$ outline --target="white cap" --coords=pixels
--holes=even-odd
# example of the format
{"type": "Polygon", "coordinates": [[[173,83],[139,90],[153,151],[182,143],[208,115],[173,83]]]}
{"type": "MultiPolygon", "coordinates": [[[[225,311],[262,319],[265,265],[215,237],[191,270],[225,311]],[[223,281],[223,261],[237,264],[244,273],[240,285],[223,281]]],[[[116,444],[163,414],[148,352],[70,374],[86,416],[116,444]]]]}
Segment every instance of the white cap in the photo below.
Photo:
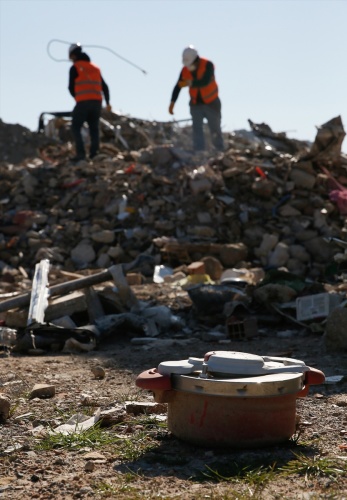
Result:
{"type": "Polygon", "coordinates": [[[69,48],[69,57],[70,57],[72,53],[76,51],[76,52],[80,52],[82,51],[82,47],[80,43],[78,41],[77,43],[71,44],[69,48]]]}
{"type": "Polygon", "coordinates": [[[193,45],[190,45],[183,50],[182,57],[182,61],[184,66],[190,66],[198,56],[198,52],[197,51],[193,45]]]}

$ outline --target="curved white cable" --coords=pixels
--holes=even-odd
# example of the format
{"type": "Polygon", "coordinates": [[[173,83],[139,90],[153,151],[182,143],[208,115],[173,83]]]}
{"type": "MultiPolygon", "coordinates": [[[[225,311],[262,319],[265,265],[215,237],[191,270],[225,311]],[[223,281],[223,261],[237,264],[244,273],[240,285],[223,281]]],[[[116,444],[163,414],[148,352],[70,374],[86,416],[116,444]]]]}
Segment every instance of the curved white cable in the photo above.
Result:
{"type": "MultiPolygon", "coordinates": [[[[127,59],[122,56],[111,49],[105,46],[95,45],[85,45],[84,43],[83,47],[88,48],[95,48],[107,50],[117,57],[121,59],[139,70],[146,75],[147,73],[146,71],[134,63],[127,59]]],[[[50,47],[52,43],[61,43],[69,45],[71,45],[71,42],[69,42],[57,39],[53,39],[51,40],[50,40],[47,46],[47,50],[48,56],[52,59],[57,62],[70,62],[69,59],[60,59],[56,58],[52,55],[50,51],[50,47]]]]}

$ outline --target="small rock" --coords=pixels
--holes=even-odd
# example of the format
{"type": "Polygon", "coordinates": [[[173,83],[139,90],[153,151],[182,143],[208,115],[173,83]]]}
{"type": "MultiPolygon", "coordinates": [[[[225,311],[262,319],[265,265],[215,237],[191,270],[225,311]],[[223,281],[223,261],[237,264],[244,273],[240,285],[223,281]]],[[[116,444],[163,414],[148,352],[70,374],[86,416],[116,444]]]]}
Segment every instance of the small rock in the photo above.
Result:
{"type": "Polygon", "coordinates": [[[93,461],[92,460],[88,460],[86,464],[85,465],[84,470],[87,472],[93,472],[95,468],[95,465],[93,461]]]}
{"type": "Polygon", "coordinates": [[[106,374],[106,373],[103,367],[99,365],[91,367],[91,370],[94,375],[96,379],[104,379],[106,374]]]}
{"type": "Polygon", "coordinates": [[[3,421],[8,419],[9,418],[10,410],[10,401],[11,401],[9,397],[3,394],[0,394],[0,421],[3,421]]]}
{"type": "Polygon", "coordinates": [[[55,386],[46,384],[35,384],[30,394],[30,399],[37,398],[43,399],[44,398],[50,398],[54,396],[55,394],[55,386]]]}

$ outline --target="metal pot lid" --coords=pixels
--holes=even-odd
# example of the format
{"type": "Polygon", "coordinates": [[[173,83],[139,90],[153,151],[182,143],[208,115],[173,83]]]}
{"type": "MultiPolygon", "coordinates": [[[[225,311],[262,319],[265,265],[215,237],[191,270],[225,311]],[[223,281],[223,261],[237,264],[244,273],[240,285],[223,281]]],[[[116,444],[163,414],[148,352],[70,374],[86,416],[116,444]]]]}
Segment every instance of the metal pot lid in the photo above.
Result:
{"type": "Polygon", "coordinates": [[[187,360],[171,361],[161,362],[158,366],[158,371],[161,375],[182,374],[189,374],[201,369],[203,365],[204,359],[202,358],[195,358],[191,357],[187,360]]]}
{"type": "Polygon", "coordinates": [[[260,375],[269,373],[302,372],[310,370],[303,361],[287,358],[253,355],[253,354],[231,351],[215,351],[205,355],[205,362],[207,365],[207,371],[213,373],[237,375],[260,375]]]}
{"type": "Polygon", "coordinates": [[[302,390],[304,386],[304,375],[299,373],[283,373],[279,374],[273,374],[263,375],[256,377],[249,377],[222,379],[214,378],[201,378],[197,376],[179,375],[172,375],[172,389],[179,391],[204,395],[232,397],[271,397],[289,394],[296,394],[302,390]]]}
{"type": "Polygon", "coordinates": [[[184,375],[193,374],[200,370],[200,378],[207,378],[209,374],[223,378],[232,376],[257,376],[267,374],[294,372],[292,373],[302,373],[310,370],[303,361],[289,358],[262,356],[246,353],[231,351],[213,351],[206,354],[203,359],[191,357],[187,360],[161,362],[158,366],[158,372],[163,375],[179,374],[184,375]]]}

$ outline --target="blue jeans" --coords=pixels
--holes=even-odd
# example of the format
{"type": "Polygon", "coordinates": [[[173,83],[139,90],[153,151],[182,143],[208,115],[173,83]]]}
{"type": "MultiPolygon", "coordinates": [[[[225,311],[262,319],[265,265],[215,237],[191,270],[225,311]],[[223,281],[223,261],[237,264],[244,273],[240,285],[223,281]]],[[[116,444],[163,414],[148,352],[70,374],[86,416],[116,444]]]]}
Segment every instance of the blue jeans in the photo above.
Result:
{"type": "Polygon", "coordinates": [[[90,156],[92,157],[96,155],[99,149],[99,120],[101,113],[101,108],[102,104],[101,101],[93,100],[89,100],[87,101],[82,101],[77,103],[72,113],[72,123],[71,127],[74,135],[76,150],[76,156],[79,158],[85,158],[85,149],[81,131],[82,127],[85,122],[88,124],[90,137],[90,156]]]}
{"type": "Polygon", "coordinates": [[[190,111],[193,122],[193,144],[194,150],[205,150],[205,143],[203,129],[203,120],[206,118],[210,132],[213,146],[220,151],[224,151],[224,146],[221,128],[221,102],[219,98],[217,98],[212,103],[206,104],[201,103],[193,105],[190,105],[190,111]]]}

